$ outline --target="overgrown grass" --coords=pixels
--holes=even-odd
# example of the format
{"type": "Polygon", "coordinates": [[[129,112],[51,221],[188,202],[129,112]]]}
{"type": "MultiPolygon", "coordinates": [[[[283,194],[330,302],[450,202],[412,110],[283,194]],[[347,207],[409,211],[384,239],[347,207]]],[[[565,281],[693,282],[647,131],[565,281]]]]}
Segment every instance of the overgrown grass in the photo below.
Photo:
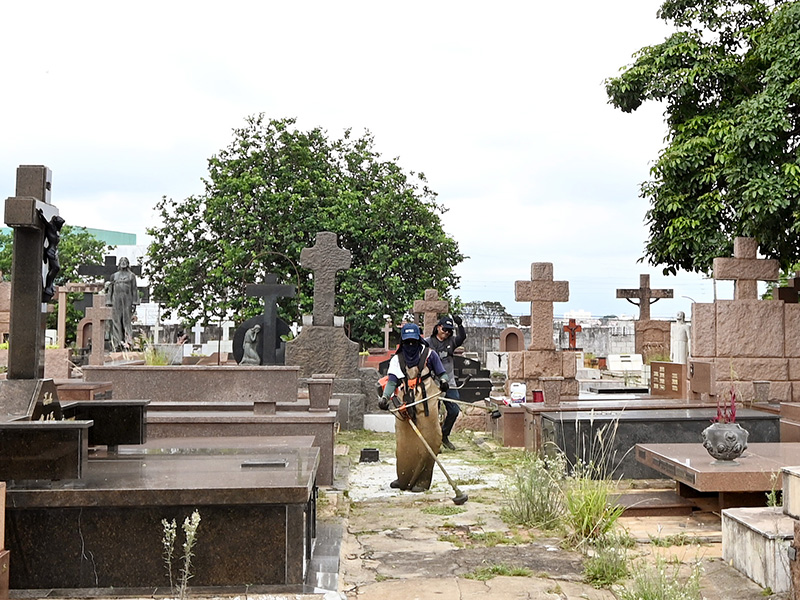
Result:
{"type": "Polygon", "coordinates": [[[608,535],[596,541],[593,545],[594,552],[584,560],[584,578],[586,582],[598,588],[608,588],[629,575],[629,560],[627,552],[630,539],[626,534],[620,535],[608,535]]]}
{"type": "Polygon", "coordinates": [[[561,525],[564,506],[562,488],[565,475],[565,463],[560,455],[550,458],[528,453],[520,461],[514,471],[504,492],[507,502],[506,506],[501,511],[503,518],[510,522],[527,526],[538,527],[545,530],[557,529],[561,525]]]}
{"type": "Polygon", "coordinates": [[[466,509],[458,506],[440,505],[430,505],[422,509],[422,512],[426,514],[431,514],[445,516],[449,516],[458,514],[466,512],[466,509]]]}
{"type": "Polygon", "coordinates": [[[565,508],[564,519],[570,532],[569,539],[578,546],[600,539],[610,532],[624,511],[624,507],[617,503],[617,496],[613,482],[605,479],[593,479],[586,477],[572,477],[564,485],[565,508]]]}
{"type": "Polygon", "coordinates": [[[498,564],[484,567],[480,567],[464,575],[465,578],[483,581],[491,579],[498,576],[510,576],[529,577],[533,575],[532,571],[525,567],[520,567],[510,566],[503,564],[498,564]]]}
{"type": "Polygon", "coordinates": [[[699,563],[693,563],[690,567],[690,572],[688,577],[681,576],[680,569],[681,565],[680,561],[668,563],[663,557],[656,557],[655,564],[650,564],[644,561],[635,564],[632,570],[634,574],[630,581],[626,582],[624,586],[615,587],[615,593],[619,600],[700,600],[700,582],[701,568],[699,563]]]}

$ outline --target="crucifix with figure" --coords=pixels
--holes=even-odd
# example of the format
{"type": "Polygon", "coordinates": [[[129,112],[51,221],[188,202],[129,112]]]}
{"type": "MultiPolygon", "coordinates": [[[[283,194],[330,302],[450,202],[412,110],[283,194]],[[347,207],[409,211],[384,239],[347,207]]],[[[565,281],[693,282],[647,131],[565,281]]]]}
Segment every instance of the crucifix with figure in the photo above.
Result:
{"type": "Polygon", "coordinates": [[[352,255],[349,250],[339,247],[336,233],[323,231],[316,234],[315,246],[302,249],[300,256],[300,262],[303,267],[313,271],[314,291],[313,319],[312,323],[316,326],[334,326],[334,309],[336,285],[336,272],[347,269],[351,266],[352,255]]]}
{"type": "Polygon", "coordinates": [[[277,363],[276,348],[278,339],[277,316],[277,309],[276,304],[279,297],[294,297],[296,292],[296,286],[277,284],[277,274],[267,273],[263,284],[246,284],[246,295],[262,298],[264,303],[263,322],[261,333],[261,365],[272,365],[277,363]]]}
{"type": "Polygon", "coordinates": [[[22,165],[17,169],[16,196],[7,198],[5,204],[5,223],[13,229],[13,239],[9,336],[8,379],[39,379],[44,377],[44,359],[46,312],[43,295],[46,272],[44,260],[45,252],[45,222],[52,222],[58,215],[58,209],[50,203],[52,175],[50,168],[39,165],[22,165]]]}
{"type": "Polygon", "coordinates": [[[673,289],[650,289],[650,278],[649,274],[640,274],[640,288],[636,289],[616,289],[616,297],[625,299],[632,304],[639,306],[639,321],[650,321],[650,306],[661,298],[673,298],[673,289]],[[640,301],[636,302],[632,299],[637,299],[640,301]]]}
{"type": "Polygon", "coordinates": [[[570,317],[568,324],[563,326],[564,331],[568,332],[569,343],[568,350],[579,350],[576,346],[577,333],[582,331],[582,328],[580,324],[577,324],[576,319],[570,317]]]}

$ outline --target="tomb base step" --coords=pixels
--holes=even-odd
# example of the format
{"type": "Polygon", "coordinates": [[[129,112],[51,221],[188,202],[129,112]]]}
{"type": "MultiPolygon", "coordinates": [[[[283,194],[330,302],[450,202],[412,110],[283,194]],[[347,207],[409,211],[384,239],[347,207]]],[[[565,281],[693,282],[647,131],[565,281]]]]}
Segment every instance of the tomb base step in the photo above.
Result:
{"type": "Polygon", "coordinates": [[[781,442],[800,442],[800,418],[796,421],[787,419],[782,416],[780,423],[780,438],[781,442]]]}
{"type": "Polygon", "coordinates": [[[694,503],[687,499],[680,496],[670,489],[662,490],[643,490],[623,494],[618,501],[625,509],[623,515],[627,517],[642,516],[686,516],[692,514],[696,507],[694,503]]]}
{"type": "Polygon", "coordinates": [[[781,402],[780,405],[780,412],[782,419],[786,419],[793,422],[800,422],[800,403],[794,402],[781,402]]]}
{"type": "Polygon", "coordinates": [[[784,593],[789,591],[791,582],[789,564],[788,549],[792,542],[794,520],[783,513],[781,507],[769,507],[765,508],[730,508],[722,511],[722,543],[723,561],[729,564],[761,586],[770,589],[775,593],[784,593]]]}

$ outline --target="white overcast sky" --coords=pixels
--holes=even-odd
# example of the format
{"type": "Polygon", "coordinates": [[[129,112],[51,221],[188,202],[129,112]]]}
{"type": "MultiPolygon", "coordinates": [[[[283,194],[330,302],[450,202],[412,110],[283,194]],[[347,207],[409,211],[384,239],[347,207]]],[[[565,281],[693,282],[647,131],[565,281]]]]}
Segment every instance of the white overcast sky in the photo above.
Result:
{"type": "MultiPolygon", "coordinates": [[[[512,314],[526,314],[529,306],[514,301],[514,281],[529,278],[531,262],[553,262],[555,279],[570,281],[570,302],[555,304],[555,315],[581,309],[594,315],[637,314],[637,308],[615,297],[616,288],[638,288],[640,272],[651,274],[651,288],[674,288],[675,299],[653,304],[653,318],[673,318],[680,309],[691,315],[690,300],[711,301],[714,285],[696,275],[662,277],[660,269],[639,262],[647,235],[644,219],[647,203],[637,195],[666,134],[661,107],[653,104],[627,115],[608,105],[602,80],[617,73],[640,47],[661,42],[672,30],[656,17],[658,0],[612,0],[456,2],[244,1],[3,2],[0,8],[0,195],[14,196],[16,166],[42,163],[53,169],[53,201],[69,224],[135,233],[146,244],[145,227],[157,225],[153,206],[162,195],[180,199],[201,192],[208,159],[232,142],[232,130],[243,125],[246,116],[262,112],[271,118],[296,117],[300,128],[324,127],[333,138],[348,128],[371,131],[384,158],[397,158],[404,169],[424,172],[447,209],[444,226],[470,258],[459,266],[461,299],[500,301],[512,314]]],[[[718,297],[731,297],[725,282],[719,284],[718,297]]]]}

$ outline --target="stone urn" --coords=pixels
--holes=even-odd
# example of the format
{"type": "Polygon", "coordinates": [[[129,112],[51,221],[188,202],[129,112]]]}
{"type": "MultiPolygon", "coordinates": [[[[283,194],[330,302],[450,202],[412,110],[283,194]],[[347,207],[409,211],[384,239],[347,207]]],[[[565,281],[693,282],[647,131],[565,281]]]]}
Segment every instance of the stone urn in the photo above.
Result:
{"type": "Polygon", "coordinates": [[[309,402],[309,412],[329,412],[329,404],[332,394],[333,378],[318,377],[312,374],[312,378],[308,380],[309,402]]]}
{"type": "Polygon", "coordinates": [[[741,427],[738,423],[722,423],[716,422],[705,429],[702,433],[703,445],[712,457],[721,462],[729,461],[731,462],[742,455],[747,446],[747,441],[749,436],[749,432],[741,427]]]}

